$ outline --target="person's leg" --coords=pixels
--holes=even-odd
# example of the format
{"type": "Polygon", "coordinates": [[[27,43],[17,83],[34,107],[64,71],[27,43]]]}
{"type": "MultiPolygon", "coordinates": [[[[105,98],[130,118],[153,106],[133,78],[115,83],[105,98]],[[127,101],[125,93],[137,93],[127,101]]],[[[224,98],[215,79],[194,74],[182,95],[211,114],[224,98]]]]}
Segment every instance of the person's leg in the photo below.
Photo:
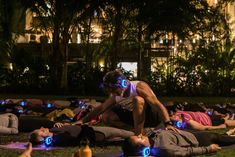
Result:
{"type": "Polygon", "coordinates": [[[199,146],[208,146],[212,144],[214,144],[214,140],[217,139],[217,135],[215,133],[204,131],[189,131],[195,136],[199,143],[199,146]]]}
{"type": "Polygon", "coordinates": [[[229,136],[233,135],[235,132],[235,128],[231,128],[233,129],[229,129],[225,134],[229,136]]]}
{"type": "Polygon", "coordinates": [[[235,120],[233,120],[225,119],[225,123],[228,127],[235,126],[235,120]]]}
{"type": "Polygon", "coordinates": [[[102,122],[107,125],[110,126],[119,128],[124,129],[131,129],[131,127],[133,124],[132,112],[125,110],[124,110],[120,108],[114,108],[112,109],[107,111],[102,114],[102,122]]]}
{"type": "Polygon", "coordinates": [[[214,133],[210,132],[206,132],[202,131],[203,132],[192,132],[195,136],[197,139],[199,143],[199,146],[207,146],[211,144],[217,144],[221,146],[225,146],[235,144],[235,137],[230,136],[222,134],[214,133]]]}

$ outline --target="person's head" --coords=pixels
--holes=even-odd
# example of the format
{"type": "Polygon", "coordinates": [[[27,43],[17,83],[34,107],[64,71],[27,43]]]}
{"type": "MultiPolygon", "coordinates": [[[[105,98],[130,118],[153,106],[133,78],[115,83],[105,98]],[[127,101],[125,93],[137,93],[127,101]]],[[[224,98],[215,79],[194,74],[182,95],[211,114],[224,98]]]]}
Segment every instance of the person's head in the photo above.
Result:
{"type": "Polygon", "coordinates": [[[29,141],[34,145],[41,144],[43,143],[46,137],[51,137],[54,135],[48,130],[50,129],[46,128],[41,127],[40,129],[37,129],[31,132],[29,137],[29,141]]]}
{"type": "Polygon", "coordinates": [[[118,94],[116,95],[121,95],[126,88],[127,90],[129,82],[122,72],[119,70],[113,70],[115,71],[111,71],[107,73],[106,74],[103,79],[103,83],[105,90],[109,93],[118,94]]]}
{"type": "Polygon", "coordinates": [[[124,142],[122,146],[123,153],[125,157],[128,156],[141,156],[143,154],[143,150],[147,147],[150,147],[150,142],[147,136],[132,136],[124,140],[124,142]]]}

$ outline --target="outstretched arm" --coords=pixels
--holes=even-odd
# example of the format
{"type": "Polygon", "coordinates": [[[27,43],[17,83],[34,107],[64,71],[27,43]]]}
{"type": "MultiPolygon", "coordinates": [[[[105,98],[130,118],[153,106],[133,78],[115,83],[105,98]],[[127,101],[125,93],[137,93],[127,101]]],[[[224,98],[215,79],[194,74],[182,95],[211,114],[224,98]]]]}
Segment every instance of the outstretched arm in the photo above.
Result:
{"type": "Polygon", "coordinates": [[[169,145],[168,145],[166,149],[162,149],[163,152],[167,154],[164,155],[169,156],[175,156],[179,157],[192,156],[206,154],[213,153],[218,151],[222,148],[218,146],[220,145],[214,144],[209,145],[211,146],[203,147],[183,147],[176,145],[178,144],[172,145],[173,144],[169,145]]]}

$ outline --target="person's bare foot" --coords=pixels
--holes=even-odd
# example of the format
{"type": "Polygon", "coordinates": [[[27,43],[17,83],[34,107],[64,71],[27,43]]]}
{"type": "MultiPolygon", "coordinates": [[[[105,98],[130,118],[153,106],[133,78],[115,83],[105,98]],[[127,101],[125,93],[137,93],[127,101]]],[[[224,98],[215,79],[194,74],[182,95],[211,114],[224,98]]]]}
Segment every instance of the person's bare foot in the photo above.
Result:
{"type": "Polygon", "coordinates": [[[30,142],[27,146],[27,147],[24,151],[19,157],[31,157],[32,148],[32,144],[30,142]]]}
{"type": "Polygon", "coordinates": [[[234,134],[235,132],[235,128],[231,128],[233,129],[229,129],[226,133],[229,137],[230,136],[234,134]]]}

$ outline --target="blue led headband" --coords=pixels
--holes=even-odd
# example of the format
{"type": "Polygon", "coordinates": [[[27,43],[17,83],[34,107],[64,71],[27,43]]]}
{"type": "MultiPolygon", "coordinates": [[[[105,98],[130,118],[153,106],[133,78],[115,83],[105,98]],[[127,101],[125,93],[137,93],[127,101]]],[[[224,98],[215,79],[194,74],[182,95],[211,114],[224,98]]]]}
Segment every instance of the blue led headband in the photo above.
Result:
{"type": "Polygon", "coordinates": [[[20,106],[24,107],[27,106],[27,102],[25,101],[21,101],[20,104],[20,106]]]}
{"type": "Polygon", "coordinates": [[[142,154],[141,152],[142,156],[147,157],[149,156],[151,151],[150,152],[150,147],[144,147],[142,150],[142,154]]]}
{"type": "Polygon", "coordinates": [[[125,78],[124,76],[121,76],[117,78],[117,83],[115,85],[124,89],[125,88],[127,88],[128,84],[128,82],[125,78]]]}
{"type": "Polygon", "coordinates": [[[45,146],[49,146],[52,145],[52,141],[53,141],[52,137],[48,136],[49,137],[45,137],[44,142],[45,146]]]}
{"type": "Polygon", "coordinates": [[[0,103],[2,105],[6,104],[7,103],[3,100],[1,100],[0,103]]]}
{"type": "Polygon", "coordinates": [[[47,108],[51,108],[55,106],[51,103],[47,103],[46,106],[47,108]]]}
{"type": "Polygon", "coordinates": [[[186,122],[176,121],[174,124],[176,128],[181,129],[185,129],[186,127],[186,122]]]}
{"type": "Polygon", "coordinates": [[[208,111],[207,114],[211,116],[213,113],[214,112],[208,111]]]}
{"type": "Polygon", "coordinates": [[[17,113],[23,113],[24,112],[23,109],[17,109],[17,111],[16,109],[17,113]]]}
{"type": "Polygon", "coordinates": [[[127,80],[123,79],[121,82],[122,89],[123,88],[127,88],[127,80]]]}

